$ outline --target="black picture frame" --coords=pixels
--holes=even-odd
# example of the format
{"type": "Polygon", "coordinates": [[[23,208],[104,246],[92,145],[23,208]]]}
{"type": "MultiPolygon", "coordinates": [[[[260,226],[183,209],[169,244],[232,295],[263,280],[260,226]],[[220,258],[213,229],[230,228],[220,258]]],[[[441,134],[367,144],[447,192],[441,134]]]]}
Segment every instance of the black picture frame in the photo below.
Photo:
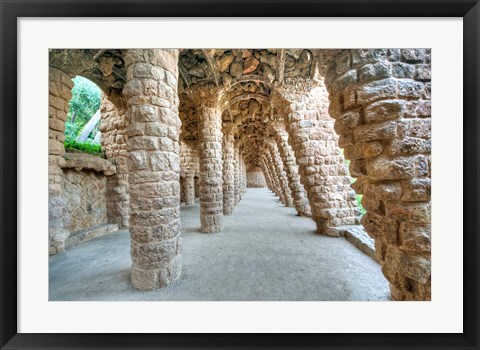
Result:
{"type": "Polygon", "coordinates": [[[139,349],[150,348],[173,349],[187,348],[250,349],[269,348],[273,349],[302,348],[337,349],[479,349],[478,296],[479,264],[478,188],[479,112],[480,83],[479,58],[480,5],[477,0],[325,0],[258,0],[227,1],[223,0],[166,0],[74,1],[42,0],[18,1],[0,0],[1,22],[1,57],[0,180],[1,274],[0,279],[1,292],[0,345],[2,349],[125,348],[139,349]],[[33,334],[17,333],[17,149],[17,25],[18,17],[152,17],[244,17],[459,17],[463,17],[463,45],[464,89],[463,104],[464,188],[463,199],[464,215],[463,219],[464,261],[464,332],[460,334],[33,334]]]}

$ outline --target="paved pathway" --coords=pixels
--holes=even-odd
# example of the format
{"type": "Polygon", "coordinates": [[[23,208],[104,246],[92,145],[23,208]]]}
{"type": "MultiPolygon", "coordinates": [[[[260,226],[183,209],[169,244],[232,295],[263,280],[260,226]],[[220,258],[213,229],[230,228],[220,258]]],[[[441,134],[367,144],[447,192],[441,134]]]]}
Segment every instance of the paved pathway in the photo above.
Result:
{"type": "Polygon", "coordinates": [[[381,272],[379,264],[353,246],[343,238],[333,238],[315,234],[315,223],[309,218],[296,216],[295,209],[284,207],[268,189],[249,189],[232,216],[224,217],[224,232],[220,234],[199,234],[199,205],[181,207],[182,230],[184,249],[183,257],[184,261],[182,276],[177,282],[166,288],[151,292],[136,291],[129,283],[130,256],[128,231],[123,231],[72,247],[64,253],[50,257],[50,300],[189,300],[197,301],[208,300],[276,300],[389,300],[389,292],[387,283],[381,272]]]}

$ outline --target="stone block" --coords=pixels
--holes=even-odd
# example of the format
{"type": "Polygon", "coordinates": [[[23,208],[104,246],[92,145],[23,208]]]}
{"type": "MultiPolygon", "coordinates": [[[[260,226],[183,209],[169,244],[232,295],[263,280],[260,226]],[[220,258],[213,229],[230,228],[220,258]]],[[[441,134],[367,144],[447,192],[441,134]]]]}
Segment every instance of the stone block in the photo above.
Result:
{"type": "Polygon", "coordinates": [[[405,157],[388,158],[380,156],[375,158],[368,158],[366,161],[366,172],[369,178],[373,180],[390,180],[407,179],[415,177],[416,169],[415,158],[405,157]]]}
{"type": "Polygon", "coordinates": [[[415,77],[416,80],[425,81],[430,81],[431,79],[431,68],[430,64],[421,64],[416,66],[415,77]]]}
{"type": "Polygon", "coordinates": [[[356,49],[354,50],[350,50],[352,55],[352,67],[359,67],[369,63],[373,63],[381,61],[386,60],[387,50],[385,49],[356,49]]]}
{"type": "Polygon", "coordinates": [[[395,200],[400,199],[402,190],[401,185],[397,182],[382,182],[378,183],[370,183],[366,186],[366,190],[365,195],[373,197],[379,200],[395,200]]]}
{"type": "Polygon", "coordinates": [[[385,216],[368,212],[362,217],[361,222],[367,232],[371,237],[375,239],[379,239],[385,242],[392,244],[396,244],[398,239],[397,235],[398,225],[397,221],[385,216]]]}
{"type": "Polygon", "coordinates": [[[334,80],[334,81],[331,86],[331,90],[330,93],[335,94],[343,90],[348,86],[357,83],[357,71],[355,70],[351,70],[346,73],[334,80]]]}
{"type": "Polygon", "coordinates": [[[403,202],[387,202],[385,206],[386,214],[397,221],[405,221],[423,223],[430,223],[431,219],[431,204],[418,202],[419,203],[403,202]]]}
{"type": "Polygon", "coordinates": [[[357,86],[357,103],[361,105],[365,105],[379,100],[395,98],[397,93],[397,83],[396,79],[390,78],[375,81],[361,85],[357,86]]]}
{"type": "Polygon", "coordinates": [[[429,224],[422,224],[407,222],[401,222],[399,228],[399,241],[402,246],[406,249],[411,251],[424,252],[431,252],[431,229],[429,224]]]}
{"type": "Polygon", "coordinates": [[[426,50],[424,49],[402,49],[401,52],[401,60],[409,63],[419,63],[424,61],[426,56],[426,50]]]}
{"type": "Polygon", "coordinates": [[[427,282],[431,275],[431,266],[430,259],[422,255],[412,252],[403,251],[393,246],[389,246],[387,249],[385,259],[385,265],[399,274],[406,277],[423,284],[427,282]]]}
{"type": "Polygon", "coordinates": [[[392,139],[396,136],[397,128],[396,122],[382,122],[384,123],[367,124],[358,126],[354,131],[354,137],[356,142],[366,142],[371,141],[392,139]]]}
{"type": "Polygon", "coordinates": [[[425,140],[420,138],[406,137],[405,138],[393,140],[390,146],[390,150],[389,151],[392,156],[406,155],[421,154],[431,154],[431,144],[430,140],[425,140]]]}
{"type": "Polygon", "coordinates": [[[431,195],[431,179],[413,179],[411,180],[402,182],[402,195],[400,199],[403,201],[430,201],[431,195]]]}
{"type": "Polygon", "coordinates": [[[415,66],[413,65],[401,62],[396,62],[392,63],[392,71],[393,77],[403,79],[413,79],[415,74],[415,66]]]}
{"type": "Polygon", "coordinates": [[[403,110],[405,105],[405,102],[398,100],[384,100],[372,104],[365,108],[365,121],[368,123],[378,122],[383,121],[400,118],[403,114],[403,110]]]}
{"type": "Polygon", "coordinates": [[[415,99],[419,99],[422,95],[424,87],[423,83],[416,81],[408,79],[401,79],[403,80],[398,80],[398,96],[404,98],[415,99]]]}
{"type": "Polygon", "coordinates": [[[358,69],[359,74],[358,79],[359,82],[363,82],[375,79],[377,80],[382,79],[388,78],[392,76],[392,67],[390,63],[386,61],[382,61],[372,64],[367,64],[358,69]]]}
{"type": "Polygon", "coordinates": [[[139,106],[136,106],[132,107],[132,121],[133,123],[138,122],[154,122],[158,121],[158,112],[156,108],[156,107],[149,105],[143,105],[139,106]]]}

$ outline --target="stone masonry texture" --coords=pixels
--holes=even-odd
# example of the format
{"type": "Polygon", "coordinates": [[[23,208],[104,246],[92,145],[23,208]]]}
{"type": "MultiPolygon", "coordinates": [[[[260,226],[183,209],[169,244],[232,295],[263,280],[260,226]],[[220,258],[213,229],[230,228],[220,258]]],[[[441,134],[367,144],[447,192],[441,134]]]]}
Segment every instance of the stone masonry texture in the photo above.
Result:
{"type": "Polygon", "coordinates": [[[178,70],[177,66],[178,50],[147,49],[149,50],[129,50],[125,57],[127,69],[127,83],[123,90],[127,106],[127,134],[130,204],[130,224],[132,265],[131,280],[134,287],[143,290],[151,290],[170,284],[180,277],[182,265],[179,211],[180,196],[179,179],[180,166],[178,137],[180,126],[178,115],[178,105],[177,88],[178,70]]]}
{"type": "Polygon", "coordinates": [[[335,120],[335,130],[340,136],[340,146],[345,149],[345,156],[351,160],[350,173],[357,179],[353,186],[357,193],[363,193],[362,203],[367,212],[362,219],[362,223],[369,235],[375,239],[375,250],[384,274],[389,281],[392,295],[396,300],[429,300],[431,293],[430,232],[431,154],[430,51],[425,49],[379,49],[375,50],[345,50],[336,55],[328,67],[326,77],[330,100],[329,108],[330,114],[335,120]]]}
{"type": "Polygon", "coordinates": [[[174,283],[182,273],[182,252],[180,210],[191,210],[197,198],[200,204],[198,231],[205,233],[221,233],[224,226],[224,215],[233,215],[249,187],[267,187],[283,205],[294,207],[298,216],[308,216],[315,222],[318,234],[339,237],[366,230],[375,248],[375,257],[388,281],[392,298],[396,300],[431,300],[431,53],[428,49],[51,49],[49,53],[49,254],[59,254],[69,247],[66,241],[79,242],[72,234],[97,227],[108,233],[115,227],[129,228],[131,236],[131,283],[139,290],[153,290],[174,283]],[[64,133],[73,83],[71,79],[78,75],[88,78],[102,89],[101,114],[101,145],[106,159],[86,155],[64,153],[64,133]],[[366,212],[363,216],[357,201],[357,194],[363,195],[361,203],[366,212]]]}

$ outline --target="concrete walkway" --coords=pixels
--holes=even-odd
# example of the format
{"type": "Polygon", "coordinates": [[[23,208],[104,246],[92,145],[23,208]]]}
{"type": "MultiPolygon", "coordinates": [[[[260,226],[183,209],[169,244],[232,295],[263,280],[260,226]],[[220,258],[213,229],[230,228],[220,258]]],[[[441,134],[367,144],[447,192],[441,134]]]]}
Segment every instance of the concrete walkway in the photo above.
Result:
{"type": "Polygon", "coordinates": [[[309,218],[297,217],[294,209],[284,207],[268,189],[249,189],[232,216],[224,217],[224,234],[199,234],[199,205],[181,207],[182,230],[184,247],[182,276],[177,282],[166,288],[151,292],[140,292],[131,287],[129,280],[130,260],[128,231],[122,231],[69,248],[66,252],[50,258],[49,300],[190,300],[194,301],[219,300],[275,301],[282,300],[360,300],[390,300],[387,282],[381,272],[379,264],[353,246],[343,238],[333,238],[315,234],[315,223],[309,218]]]}

